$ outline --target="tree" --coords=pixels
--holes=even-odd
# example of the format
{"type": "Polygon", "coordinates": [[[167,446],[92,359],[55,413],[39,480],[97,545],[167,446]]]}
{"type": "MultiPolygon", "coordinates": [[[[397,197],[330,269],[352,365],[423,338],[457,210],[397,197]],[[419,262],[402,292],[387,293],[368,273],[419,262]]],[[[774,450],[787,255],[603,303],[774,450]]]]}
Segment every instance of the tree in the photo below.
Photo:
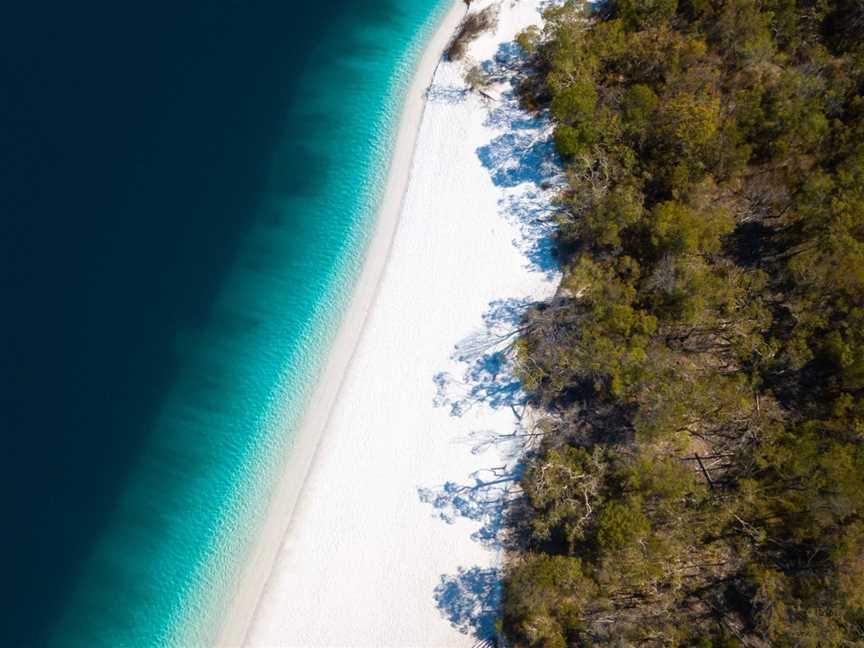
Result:
{"type": "Polygon", "coordinates": [[[597,524],[597,542],[600,549],[605,552],[613,552],[627,547],[645,538],[650,531],[650,523],[642,511],[640,498],[631,497],[623,501],[611,501],[604,507],[599,516],[597,524]]]}
{"type": "Polygon", "coordinates": [[[503,585],[504,591],[503,624],[508,633],[522,645],[550,648],[564,648],[575,643],[582,629],[582,612],[590,603],[596,590],[591,580],[583,574],[581,560],[574,558],[541,554],[526,557],[522,562],[511,567],[506,574],[503,585]]]}
{"type": "Polygon", "coordinates": [[[648,0],[644,2],[638,2],[634,0],[616,0],[612,5],[612,10],[629,28],[645,27],[660,24],[674,16],[677,8],[677,0],[648,0]]]}
{"type": "Polygon", "coordinates": [[[652,211],[649,226],[650,241],[658,258],[666,254],[674,256],[715,254],[720,250],[721,237],[731,232],[734,227],[734,221],[727,211],[719,209],[704,213],[698,213],[690,207],[675,201],[666,201],[656,205],[652,211]]]}
{"type": "Polygon", "coordinates": [[[512,531],[514,546],[505,581],[503,630],[512,645],[805,646],[860,645],[864,637],[864,224],[864,47],[854,28],[862,11],[845,0],[756,0],[645,2],[616,0],[589,17],[572,1],[547,10],[544,31],[525,34],[530,70],[522,91],[532,109],[549,109],[568,183],[555,202],[558,251],[564,274],[555,297],[530,308],[515,346],[517,370],[532,407],[543,417],[539,446],[528,454],[512,531]]]}
{"type": "Polygon", "coordinates": [[[583,448],[567,447],[562,450],[550,449],[529,467],[521,481],[522,487],[531,510],[532,535],[535,540],[541,543],[563,541],[568,551],[572,551],[579,542],[584,540],[586,532],[594,520],[603,483],[605,466],[601,457],[589,455],[583,448]]]}

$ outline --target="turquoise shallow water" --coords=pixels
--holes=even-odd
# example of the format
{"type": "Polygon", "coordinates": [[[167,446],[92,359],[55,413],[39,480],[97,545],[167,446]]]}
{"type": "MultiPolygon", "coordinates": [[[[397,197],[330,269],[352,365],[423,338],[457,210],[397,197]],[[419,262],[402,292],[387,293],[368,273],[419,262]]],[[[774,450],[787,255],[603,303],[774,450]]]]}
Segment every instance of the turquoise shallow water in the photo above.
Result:
{"type": "MultiPolygon", "coordinates": [[[[94,414],[69,432],[82,441],[104,421],[106,438],[123,438],[133,426],[141,431],[125,453],[116,492],[102,498],[104,515],[73,540],[74,553],[57,569],[68,575],[49,595],[50,581],[44,583],[46,598],[55,597],[56,612],[44,618],[37,643],[79,647],[175,645],[204,642],[214,628],[213,616],[223,603],[277,473],[292,445],[292,436],[360,268],[381,195],[402,100],[422,48],[450,4],[448,0],[384,0],[331,5],[333,10],[292,65],[269,70],[268,83],[285,98],[257,190],[243,225],[232,230],[231,253],[220,256],[218,278],[196,307],[196,317],[156,322],[168,331],[151,347],[170,359],[172,371],[146,403],[128,407],[110,394],[135,390],[135,357],[147,357],[147,346],[110,376],[92,377],[91,400],[75,398],[80,407],[115,409],[110,419],[94,414]]],[[[203,236],[188,236],[161,288],[144,293],[129,321],[143,322],[131,345],[153,332],[147,311],[160,313],[159,294],[183,304],[184,267],[193,273],[208,243],[209,215],[217,229],[225,213],[193,210],[177,209],[166,222],[190,220],[203,236]]],[[[202,156],[230,155],[235,143],[230,116],[220,122],[202,156]]],[[[129,284],[92,296],[87,317],[95,319],[115,295],[133,289],[129,284]]],[[[201,190],[228,196],[231,177],[201,178],[201,190]]],[[[93,463],[79,472],[110,470],[111,454],[87,451],[93,463]]],[[[25,521],[41,539],[54,533],[49,502],[45,522],[25,521]]],[[[150,187],[139,177],[122,200],[132,202],[150,187]]],[[[67,484],[79,502],[87,491],[73,472],[67,484]]],[[[162,141],[151,156],[171,156],[173,143],[162,141]]],[[[157,243],[146,256],[155,266],[161,262],[157,243]]],[[[265,84],[253,84],[243,92],[268,92],[265,84]]],[[[123,240],[134,247],[136,234],[132,227],[123,240]]],[[[116,249],[106,235],[99,249],[116,249]]],[[[40,584],[27,591],[38,601],[40,584]]],[[[50,560],[50,540],[40,556],[50,560]]],[[[139,242],[153,245],[162,235],[139,242]]],[[[112,272],[106,260],[99,273],[112,272]]],[[[37,636],[24,629],[17,636],[37,636]]],[[[53,541],[64,544],[62,531],[53,541]]]]}

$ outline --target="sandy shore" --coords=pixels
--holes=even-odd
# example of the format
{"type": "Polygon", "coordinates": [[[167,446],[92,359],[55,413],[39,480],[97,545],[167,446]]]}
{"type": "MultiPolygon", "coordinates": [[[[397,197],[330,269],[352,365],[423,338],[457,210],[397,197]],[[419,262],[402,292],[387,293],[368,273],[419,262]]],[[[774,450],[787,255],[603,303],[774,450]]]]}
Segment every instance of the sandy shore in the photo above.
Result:
{"type": "Polygon", "coordinates": [[[499,100],[486,101],[464,90],[464,64],[437,62],[465,8],[456,2],[426,50],[404,108],[384,202],[363,272],[273,503],[219,635],[219,645],[294,646],[470,646],[491,635],[498,592],[498,549],[495,538],[502,501],[513,481],[520,444],[520,392],[511,377],[505,349],[515,321],[528,302],[550,295],[556,278],[545,238],[549,225],[540,186],[556,174],[544,123],[520,112],[510,92],[511,40],[520,29],[539,20],[539,0],[478,0],[471,11],[500,5],[499,27],[471,45],[469,57],[485,64],[495,80],[489,92],[499,100]],[[424,103],[424,94],[434,70],[434,80],[424,103]]]}
{"type": "Polygon", "coordinates": [[[384,196],[369,249],[350,303],[330,350],[309,408],[302,421],[266,517],[241,575],[236,592],[227,609],[217,636],[218,646],[238,646],[243,644],[263,590],[272,571],[274,562],[292,518],[298,497],[362,330],[379,285],[399,218],[425,102],[425,94],[446,46],[465,12],[464,4],[455,1],[426,46],[405,99],[384,196]]]}

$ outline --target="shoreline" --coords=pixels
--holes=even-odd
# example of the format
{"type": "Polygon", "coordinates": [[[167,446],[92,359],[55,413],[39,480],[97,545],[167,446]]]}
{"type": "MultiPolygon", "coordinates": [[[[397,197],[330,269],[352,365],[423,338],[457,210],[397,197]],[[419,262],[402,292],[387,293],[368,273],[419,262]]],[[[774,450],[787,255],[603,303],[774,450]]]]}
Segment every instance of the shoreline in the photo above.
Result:
{"type": "Polygon", "coordinates": [[[233,593],[228,602],[215,636],[216,646],[244,646],[263,594],[273,573],[273,568],[285,536],[293,523],[294,511],[317,451],[323,433],[364,329],[368,314],[377,294],[399,223],[426,101],[425,95],[440,62],[445,48],[466,12],[460,0],[452,0],[452,6],[446,12],[423,50],[402,105],[383,195],[365,257],[348,305],[318,377],[317,383],[300,423],[266,512],[252,542],[233,593]]]}
{"type": "Polygon", "coordinates": [[[518,413],[524,403],[507,344],[526,307],[553,296],[559,276],[548,241],[555,219],[547,198],[560,171],[545,117],[527,114],[519,104],[513,38],[528,25],[541,23],[544,0],[474,0],[471,12],[493,8],[498,23],[469,44],[464,62],[440,61],[427,96],[404,193],[386,196],[402,208],[374,296],[283,541],[245,639],[251,646],[396,646],[468,648],[494,642],[501,573],[501,529],[504,504],[518,478],[526,431],[518,413]],[[464,72],[476,62],[490,75],[489,98],[466,90],[464,72]]]}

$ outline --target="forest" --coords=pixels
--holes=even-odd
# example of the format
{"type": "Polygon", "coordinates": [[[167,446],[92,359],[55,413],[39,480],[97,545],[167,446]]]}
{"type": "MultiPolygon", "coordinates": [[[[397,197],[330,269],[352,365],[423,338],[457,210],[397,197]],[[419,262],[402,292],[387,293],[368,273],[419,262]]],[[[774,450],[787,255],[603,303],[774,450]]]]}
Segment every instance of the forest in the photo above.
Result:
{"type": "Polygon", "coordinates": [[[547,9],[543,29],[529,28],[517,37],[528,62],[519,92],[525,107],[550,114],[566,178],[556,199],[556,247],[564,273],[555,297],[529,309],[515,351],[515,366],[529,398],[538,440],[528,453],[518,500],[510,508],[500,630],[509,646],[723,646],[864,646],[864,4],[859,0],[611,0],[593,9],[573,1],[547,9]]]}

